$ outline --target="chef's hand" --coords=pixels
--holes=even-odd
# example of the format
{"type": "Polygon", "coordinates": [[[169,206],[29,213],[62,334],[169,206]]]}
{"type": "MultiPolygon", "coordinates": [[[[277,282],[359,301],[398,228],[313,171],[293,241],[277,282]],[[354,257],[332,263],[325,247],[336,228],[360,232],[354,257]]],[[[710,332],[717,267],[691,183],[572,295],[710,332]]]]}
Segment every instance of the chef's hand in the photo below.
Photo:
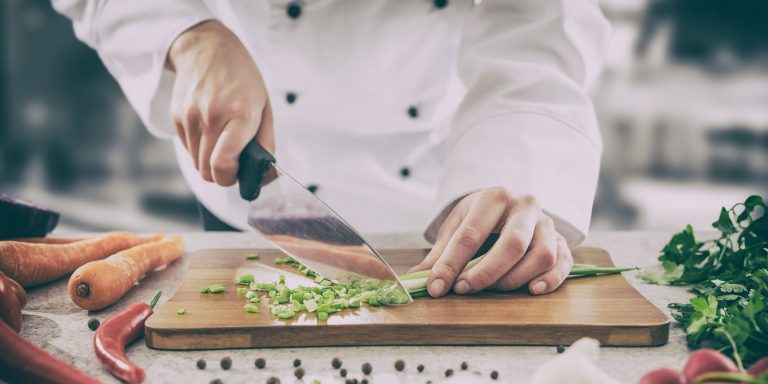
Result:
{"type": "Polygon", "coordinates": [[[479,191],[466,196],[455,206],[440,228],[434,246],[427,256],[413,271],[431,269],[427,285],[429,294],[434,297],[444,296],[452,287],[456,294],[474,293],[489,288],[500,290],[514,290],[527,284],[530,292],[536,295],[548,293],[556,289],[570,273],[573,262],[571,253],[564,239],[555,229],[552,219],[544,214],[534,198],[530,196],[512,196],[503,188],[497,187],[479,191]],[[489,235],[494,232],[500,235],[495,244],[477,265],[465,272],[461,271],[479,249],[489,235]]]}
{"type": "Polygon", "coordinates": [[[256,137],[260,144],[274,154],[273,118],[267,92],[261,74],[245,47],[233,33],[218,21],[207,21],[187,30],[176,39],[169,50],[166,67],[176,73],[171,102],[171,113],[178,136],[192,158],[203,179],[225,186],[233,185],[237,179],[238,161],[240,153],[249,141],[256,137]]]}

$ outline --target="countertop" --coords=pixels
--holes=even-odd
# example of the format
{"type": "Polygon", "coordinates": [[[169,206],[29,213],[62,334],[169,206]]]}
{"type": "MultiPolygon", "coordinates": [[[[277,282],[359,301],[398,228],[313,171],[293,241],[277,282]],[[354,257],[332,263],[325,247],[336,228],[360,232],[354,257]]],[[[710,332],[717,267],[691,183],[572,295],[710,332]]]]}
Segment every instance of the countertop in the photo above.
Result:
{"type": "MultiPolygon", "coordinates": [[[[202,351],[161,351],[148,348],[141,338],[128,348],[128,356],[146,371],[148,383],[180,382],[205,384],[219,378],[224,383],[266,382],[273,375],[285,383],[301,382],[294,377],[293,361],[300,358],[306,373],[303,382],[308,384],[317,379],[324,384],[345,382],[331,366],[332,357],[340,358],[351,377],[362,378],[361,365],[367,361],[375,368],[368,381],[374,383],[407,382],[422,383],[501,382],[510,383],[525,382],[540,364],[558,355],[555,347],[454,346],[299,348],[220,350],[202,351]],[[227,356],[233,360],[232,369],[221,369],[218,361],[227,356]],[[260,371],[254,367],[254,360],[259,357],[266,358],[267,367],[260,371]],[[392,364],[399,359],[405,360],[406,370],[397,373],[392,364]],[[196,361],[201,358],[207,361],[207,369],[196,369],[196,361]],[[498,381],[490,380],[490,374],[495,369],[499,374],[498,381]],[[427,369],[418,374],[415,367],[422,363],[427,369]],[[450,368],[456,373],[445,379],[444,372],[450,368]],[[462,362],[467,362],[469,368],[463,372],[460,367],[462,362]]],[[[103,311],[89,313],[78,308],[67,298],[65,278],[29,291],[29,302],[23,312],[22,335],[61,359],[106,383],[118,382],[98,362],[93,352],[93,333],[86,324],[91,316],[103,321],[129,304],[147,300],[156,290],[163,290],[164,294],[159,305],[169,298],[180,282],[189,261],[183,259],[166,269],[150,274],[118,303],[103,311]]],[[[609,375],[622,382],[634,383],[646,372],[662,366],[681,368],[687,356],[684,333],[673,321],[668,344],[660,347],[640,348],[602,347],[600,365],[609,375]]],[[[650,232],[599,232],[592,234],[584,245],[596,246],[608,249],[616,265],[632,265],[647,269],[660,269],[656,256],[672,233],[650,232]]],[[[188,252],[213,248],[263,248],[269,246],[255,234],[201,232],[183,234],[188,252]]],[[[625,277],[651,302],[668,314],[667,303],[686,302],[690,296],[684,288],[649,285],[639,281],[631,272],[625,277]]],[[[422,247],[428,245],[416,234],[390,234],[368,236],[374,246],[383,248],[422,247]]]]}

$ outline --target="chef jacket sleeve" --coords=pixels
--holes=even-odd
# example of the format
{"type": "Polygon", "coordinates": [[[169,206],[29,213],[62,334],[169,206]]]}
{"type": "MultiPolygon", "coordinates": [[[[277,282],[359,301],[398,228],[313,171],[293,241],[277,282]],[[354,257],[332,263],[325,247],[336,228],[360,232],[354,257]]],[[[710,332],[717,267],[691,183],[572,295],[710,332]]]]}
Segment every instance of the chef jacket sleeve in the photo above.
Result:
{"type": "Polygon", "coordinates": [[[440,181],[434,217],[425,233],[426,240],[434,241],[439,226],[459,199],[473,191],[503,185],[512,195],[531,194],[554,220],[557,229],[573,247],[586,238],[598,176],[602,145],[594,111],[586,90],[598,75],[610,33],[610,27],[594,0],[532,0],[526,1],[484,0],[472,10],[464,30],[458,60],[459,76],[467,88],[467,93],[458,110],[446,143],[446,162],[440,181]]]}
{"type": "Polygon", "coordinates": [[[166,137],[174,135],[170,123],[169,104],[174,74],[163,69],[168,50],[176,37],[189,28],[205,20],[213,18],[210,11],[202,1],[194,0],[133,0],[117,1],[95,0],[52,0],[53,7],[60,13],[72,20],[77,37],[97,51],[104,64],[120,85],[125,95],[144,123],[153,134],[166,137]]]}

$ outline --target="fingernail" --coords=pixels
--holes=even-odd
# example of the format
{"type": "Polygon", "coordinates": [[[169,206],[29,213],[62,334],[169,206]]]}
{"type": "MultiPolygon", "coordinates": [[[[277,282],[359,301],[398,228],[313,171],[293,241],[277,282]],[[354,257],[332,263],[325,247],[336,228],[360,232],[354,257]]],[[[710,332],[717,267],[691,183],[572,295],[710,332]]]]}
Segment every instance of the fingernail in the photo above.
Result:
{"type": "Polygon", "coordinates": [[[458,294],[464,294],[469,293],[470,289],[470,288],[469,284],[464,280],[460,280],[454,287],[454,291],[458,294]]]}
{"type": "Polygon", "coordinates": [[[547,286],[546,282],[542,281],[539,281],[534,284],[531,288],[533,294],[537,295],[545,293],[547,286]]]}
{"type": "Polygon", "coordinates": [[[443,294],[445,287],[445,282],[441,279],[438,278],[433,281],[430,285],[428,290],[429,290],[430,295],[434,297],[440,296],[443,294]]]}

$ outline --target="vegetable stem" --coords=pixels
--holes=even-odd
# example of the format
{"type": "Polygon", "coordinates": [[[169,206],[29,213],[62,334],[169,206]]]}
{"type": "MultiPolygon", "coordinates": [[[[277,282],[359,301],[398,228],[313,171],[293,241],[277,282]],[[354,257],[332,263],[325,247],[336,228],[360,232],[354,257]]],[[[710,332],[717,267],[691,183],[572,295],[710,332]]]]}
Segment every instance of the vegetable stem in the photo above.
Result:
{"type": "Polygon", "coordinates": [[[160,297],[162,293],[162,291],[157,291],[153,297],[148,304],[150,308],[154,309],[154,308],[160,297]]]}

